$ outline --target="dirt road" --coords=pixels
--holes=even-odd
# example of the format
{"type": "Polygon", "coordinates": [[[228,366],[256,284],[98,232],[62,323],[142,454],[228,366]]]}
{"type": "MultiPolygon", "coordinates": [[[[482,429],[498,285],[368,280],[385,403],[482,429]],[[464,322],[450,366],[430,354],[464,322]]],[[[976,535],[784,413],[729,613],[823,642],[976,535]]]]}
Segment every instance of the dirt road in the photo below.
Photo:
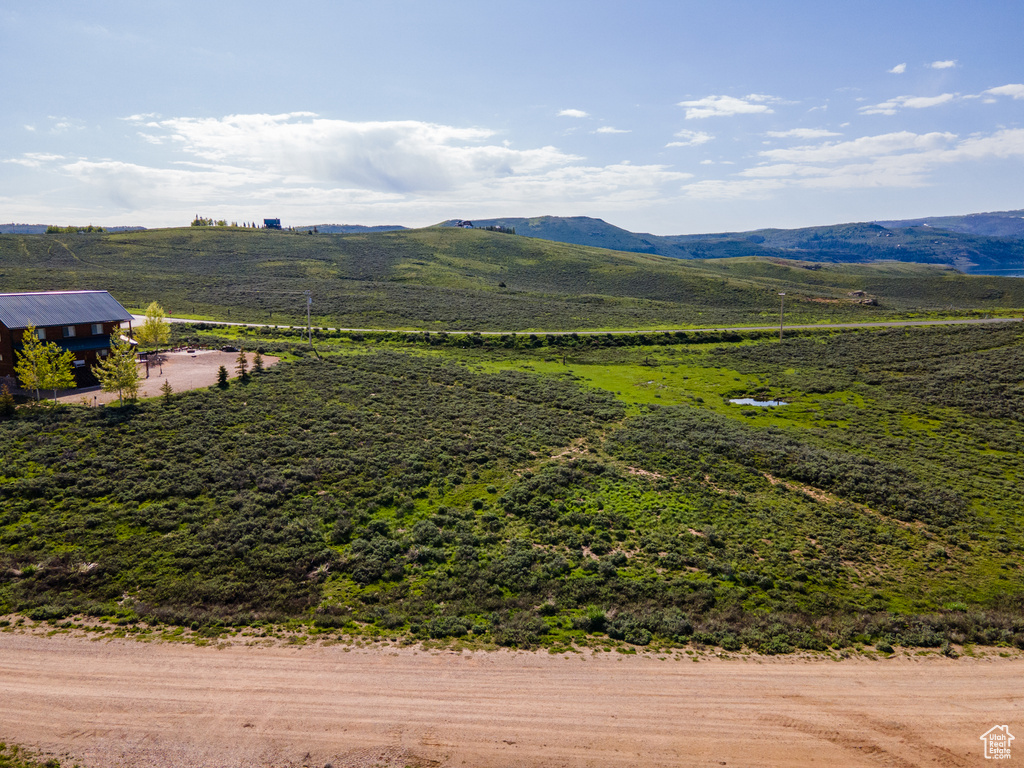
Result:
{"type": "Polygon", "coordinates": [[[385,647],[215,648],[0,633],[0,738],[41,748],[89,766],[404,766],[545,766],[897,766],[977,766],[985,764],[980,736],[998,723],[1024,738],[1024,661],[997,659],[910,659],[886,661],[700,661],[602,653],[563,656],[506,652],[462,654],[385,647]]]}

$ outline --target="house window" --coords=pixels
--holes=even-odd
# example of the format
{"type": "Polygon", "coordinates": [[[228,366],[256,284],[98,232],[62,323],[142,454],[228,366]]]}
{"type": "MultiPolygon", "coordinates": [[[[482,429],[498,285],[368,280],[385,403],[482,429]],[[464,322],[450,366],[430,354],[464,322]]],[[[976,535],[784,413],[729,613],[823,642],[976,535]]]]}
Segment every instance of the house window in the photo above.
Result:
{"type": "Polygon", "coordinates": [[[91,331],[92,335],[103,335],[103,323],[93,323],[91,327],[91,331]]]}
{"type": "Polygon", "coordinates": [[[84,367],[86,361],[82,360],[75,360],[73,364],[75,365],[73,366],[77,368],[81,367],[84,367]]]}
{"type": "Polygon", "coordinates": [[[75,326],[63,326],[63,334],[64,338],[69,338],[75,336],[75,326]]]}
{"type": "Polygon", "coordinates": [[[107,357],[108,353],[108,349],[100,349],[98,353],[99,357],[103,358],[107,357]]]}
{"type": "Polygon", "coordinates": [[[39,340],[46,341],[46,328],[38,328],[36,331],[36,335],[39,340]]]}

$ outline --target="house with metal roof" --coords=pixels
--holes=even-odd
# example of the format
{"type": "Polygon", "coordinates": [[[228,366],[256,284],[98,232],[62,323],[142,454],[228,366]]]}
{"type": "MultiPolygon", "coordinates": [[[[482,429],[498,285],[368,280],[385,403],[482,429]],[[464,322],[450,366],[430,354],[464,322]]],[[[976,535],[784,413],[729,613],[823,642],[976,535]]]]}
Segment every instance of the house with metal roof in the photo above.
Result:
{"type": "Polygon", "coordinates": [[[88,386],[97,383],[90,368],[109,353],[111,334],[126,323],[130,330],[132,315],[106,291],[56,291],[33,293],[0,294],[0,379],[15,376],[16,353],[22,348],[24,331],[30,325],[35,326],[38,337],[42,341],[55,343],[63,349],[70,350],[75,354],[75,375],[78,386],[88,386]]]}

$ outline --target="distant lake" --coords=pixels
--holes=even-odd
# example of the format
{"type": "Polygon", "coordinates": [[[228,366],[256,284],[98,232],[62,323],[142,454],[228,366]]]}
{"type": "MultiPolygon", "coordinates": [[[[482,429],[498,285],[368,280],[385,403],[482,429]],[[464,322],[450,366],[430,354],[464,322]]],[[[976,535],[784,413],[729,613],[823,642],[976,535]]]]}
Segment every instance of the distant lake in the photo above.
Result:
{"type": "Polygon", "coordinates": [[[972,271],[965,273],[973,276],[978,275],[983,275],[1009,277],[1024,277],[1024,267],[1017,267],[1010,269],[996,269],[972,271]]]}

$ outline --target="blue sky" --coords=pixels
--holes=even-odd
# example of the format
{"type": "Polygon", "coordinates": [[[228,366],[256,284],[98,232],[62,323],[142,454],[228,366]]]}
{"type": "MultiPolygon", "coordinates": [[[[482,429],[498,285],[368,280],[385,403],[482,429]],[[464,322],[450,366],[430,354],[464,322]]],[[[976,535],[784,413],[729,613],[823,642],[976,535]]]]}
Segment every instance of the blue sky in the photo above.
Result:
{"type": "Polygon", "coordinates": [[[287,224],[341,223],[426,225],[450,218],[555,215],[592,215],[634,231],[673,234],[785,227],[1023,208],[1024,134],[1024,4],[1017,0],[831,3],[774,1],[476,2],[398,0],[250,2],[36,0],[0,8],[0,67],[6,86],[0,118],[0,222],[166,226],[186,225],[195,214],[241,222],[279,216],[287,224]]]}

